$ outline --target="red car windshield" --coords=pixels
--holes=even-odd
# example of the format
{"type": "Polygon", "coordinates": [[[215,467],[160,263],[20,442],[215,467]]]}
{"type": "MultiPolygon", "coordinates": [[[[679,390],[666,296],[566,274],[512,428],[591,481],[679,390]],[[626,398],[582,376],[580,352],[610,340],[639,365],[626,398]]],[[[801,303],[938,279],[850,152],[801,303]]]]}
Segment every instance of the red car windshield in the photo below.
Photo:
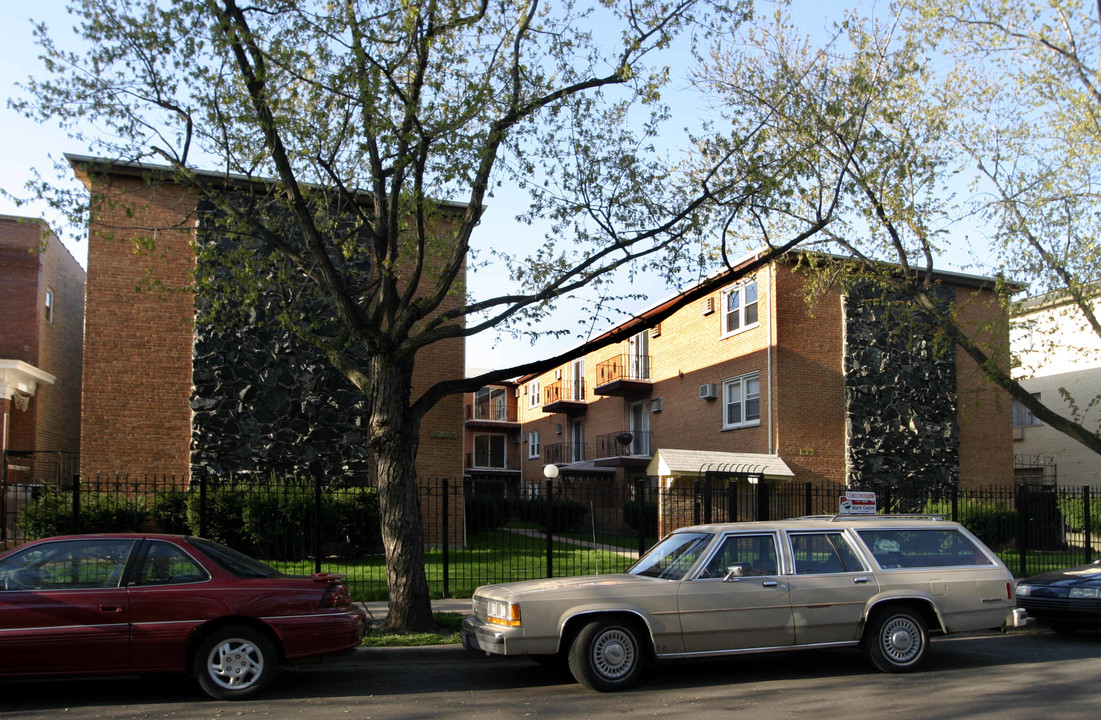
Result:
{"type": "Polygon", "coordinates": [[[207,539],[195,537],[188,537],[187,542],[194,546],[224,569],[238,577],[247,578],[263,578],[280,577],[282,573],[260,561],[216,542],[207,539]]]}

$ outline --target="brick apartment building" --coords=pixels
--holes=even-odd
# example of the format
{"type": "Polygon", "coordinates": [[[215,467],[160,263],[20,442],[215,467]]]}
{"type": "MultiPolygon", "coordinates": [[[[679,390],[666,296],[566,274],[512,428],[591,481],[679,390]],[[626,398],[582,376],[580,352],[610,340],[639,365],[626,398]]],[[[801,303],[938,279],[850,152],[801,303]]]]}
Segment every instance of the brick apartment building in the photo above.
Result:
{"type": "MultiPolygon", "coordinates": [[[[943,487],[958,482],[963,487],[1013,482],[1012,415],[1008,395],[985,380],[970,358],[951,347],[937,349],[928,330],[898,327],[876,299],[830,290],[806,302],[804,273],[784,259],[684,307],[656,325],[650,318],[677,298],[656,305],[619,327],[636,325],[639,332],[625,342],[596,351],[550,372],[518,379],[515,391],[523,437],[516,448],[522,456],[521,474],[528,485],[539,485],[546,465],[556,464],[563,478],[590,476],[624,479],[643,478],[668,486],[716,471],[780,482],[834,483],[840,486],[897,482],[901,477],[924,478],[943,487]]],[[[954,302],[963,326],[976,332],[985,320],[1005,313],[993,300],[991,280],[947,273],[938,277],[942,300],[954,302]]]]}
{"type": "MultiPolygon", "coordinates": [[[[248,327],[234,328],[232,336],[202,325],[192,285],[197,245],[216,236],[210,216],[194,190],[166,182],[150,182],[156,168],[70,155],[69,163],[94,196],[90,214],[81,470],[85,474],[173,475],[184,485],[197,467],[219,473],[342,472],[350,466],[361,471],[369,465],[362,434],[348,430],[361,423],[359,400],[338,384],[347,382],[288,336],[260,336],[248,327]]],[[[424,418],[417,470],[422,478],[459,477],[462,469],[461,396],[445,398],[424,418]]],[[[464,349],[461,339],[442,343],[418,356],[413,388],[462,372],[464,349]]],[[[235,182],[212,173],[205,178],[225,192],[235,191],[235,182]]]]}
{"type": "Polygon", "coordinates": [[[42,220],[0,215],[0,458],[6,458],[6,482],[11,483],[57,479],[76,469],[73,462],[80,449],[79,419],[80,415],[82,347],[84,316],[85,271],[42,220]]]}

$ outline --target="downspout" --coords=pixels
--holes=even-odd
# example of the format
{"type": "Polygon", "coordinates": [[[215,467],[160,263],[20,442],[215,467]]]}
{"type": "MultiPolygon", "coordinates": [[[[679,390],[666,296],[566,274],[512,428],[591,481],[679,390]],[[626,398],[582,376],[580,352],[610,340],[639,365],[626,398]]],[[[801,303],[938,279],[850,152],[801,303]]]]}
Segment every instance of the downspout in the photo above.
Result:
{"type": "Polygon", "coordinates": [[[766,369],[768,393],[767,413],[768,433],[768,454],[774,454],[775,448],[773,423],[774,419],[773,411],[774,393],[773,370],[773,350],[776,319],[776,310],[775,293],[776,289],[775,276],[775,263],[769,265],[770,298],[768,339],[766,351],[766,369]]]}

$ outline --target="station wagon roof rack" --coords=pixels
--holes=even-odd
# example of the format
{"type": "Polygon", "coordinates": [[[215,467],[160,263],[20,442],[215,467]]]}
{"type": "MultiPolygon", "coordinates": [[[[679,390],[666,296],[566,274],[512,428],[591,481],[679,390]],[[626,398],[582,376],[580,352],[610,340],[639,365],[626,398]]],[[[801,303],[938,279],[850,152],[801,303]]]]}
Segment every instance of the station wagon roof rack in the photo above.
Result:
{"type": "Polygon", "coordinates": [[[912,520],[945,521],[945,516],[936,514],[902,513],[893,514],[888,513],[862,515],[856,514],[829,514],[798,516],[791,520],[812,520],[838,522],[843,521],[876,521],[886,519],[903,519],[912,520]]]}
{"type": "Polygon", "coordinates": [[[946,521],[945,516],[934,514],[906,513],[901,513],[895,514],[886,513],[882,514],[874,514],[862,515],[850,514],[846,515],[840,514],[834,515],[829,519],[834,522],[841,521],[873,521],[887,519],[921,520],[934,521],[946,521]]]}

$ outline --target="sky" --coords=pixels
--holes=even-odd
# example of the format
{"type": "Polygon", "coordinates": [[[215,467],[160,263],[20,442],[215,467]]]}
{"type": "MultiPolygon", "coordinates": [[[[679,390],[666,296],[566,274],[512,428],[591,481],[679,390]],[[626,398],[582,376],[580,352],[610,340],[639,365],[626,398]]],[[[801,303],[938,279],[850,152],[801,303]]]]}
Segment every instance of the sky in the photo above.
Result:
{"type": "MultiPolygon", "coordinates": [[[[49,25],[56,38],[63,35],[73,24],[58,0],[50,0],[15,12],[8,11],[6,21],[0,24],[0,41],[4,50],[0,55],[0,133],[6,140],[0,159],[0,186],[6,193],[0,200],[0,214],[46,219],[75,258],[86,267],[87,255],[86,229],[69,226],[58,214],[36,199],[20,205],[7,195],[23,198],[30,194],[24,187],[35,171],[53,182],[80,187],[62,158],[65,153],[88,154],[88,148],[55,125],[41,125],[25,118],[7,106],[7,98],[23,95],[17,84],[43,72],[31,34],[30,14],[49,25]]],[[[598,334],[613,324],[613,319],[575,318],[564,324],[574,332],[567,339],[541,341],[533,346],[528,340],[497,339],[494,332],[485,332],[467,341],[467,367],[498,368],[547,357],[583,341],[586,335],[598,334]]],[[[544,227],[523,225],[514,218],[523,209],[524,197],[506,188],[491,199],[475,238],[475,244],[506,243],[517,248],[534,247],[543,240],[544,227]]],[[[795,4],[804,6],[801,17],[808,28],[820,28],[841,3],[832,0],[796,0],[795,4]]],[[[508,280],[499,268],[488,268],[471,274],[468,280],[474,296],[484,296],[508,280]]],[[[659,281],[643,279],[631,289],[647,295],[632,311],[640,310],[676,292],[659,281]]],[[[678,110],[693,112],[697,106],[694,100],[678,103],[678,110]]],[[[674,77],[673,88],[687,86],[683,77],[674,77]]],[[[572,306],[567,304],[562,310],[568,317],[572,306]]]]}

